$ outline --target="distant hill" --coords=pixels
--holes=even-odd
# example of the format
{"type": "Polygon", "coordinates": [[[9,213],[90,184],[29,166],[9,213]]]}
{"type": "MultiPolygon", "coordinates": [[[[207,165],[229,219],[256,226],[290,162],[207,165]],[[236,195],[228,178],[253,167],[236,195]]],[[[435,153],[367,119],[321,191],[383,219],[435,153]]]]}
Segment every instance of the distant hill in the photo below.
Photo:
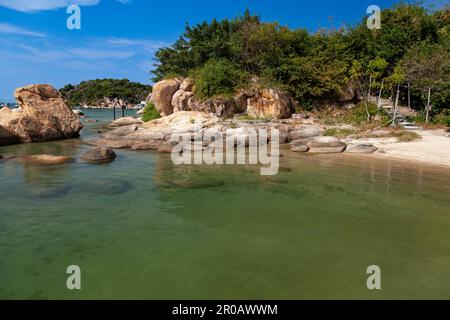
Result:
{"type": "Polygon", "coordinates": [[[137,104],[146,99],[152,88],[151,86],[135,82],[131,82],[126,79],[97,79],[95,80],[84,81],[77,85],[69,84],[60,89],[61,94],[63,95],[68,102],[69,106],[73,107],[86,104],[87,105],[98,105],[100,101],[107,97],[112,99],[117,98],[132,104],[137,104]]]}

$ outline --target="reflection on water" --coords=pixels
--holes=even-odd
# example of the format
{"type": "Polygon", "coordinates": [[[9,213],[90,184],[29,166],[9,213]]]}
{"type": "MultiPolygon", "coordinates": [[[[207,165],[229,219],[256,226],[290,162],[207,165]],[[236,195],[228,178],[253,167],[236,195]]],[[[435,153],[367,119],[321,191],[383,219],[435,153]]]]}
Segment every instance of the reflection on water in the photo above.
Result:
{"type": "MultiPolygon", "coordinates": [[[[169,155],[118,150],[118,158],[112,163],[97,165],[80,162],[51,166],[35,166],[16,159],[0,160],[0,274],[2,278],[0,298],[64,299],[77,298],[193,298],[226,299],[239,298],[262,299],[333,298],[450,298],[450,257],[449,170],[360,157],[288,155],[281,159],[279,174],[272,177],[260,176],[258,166],[174,166],[169,155]],[[382,291],[373,292],[366,289],[366,267],[373,264],[380,265],[382,272],[382,291]],[[82,290],[76,292],[65,289],[67,265],[78,264],[82,271],[82,290]]],[[[1,147],[0,155],[16,155],[47,153],[78,157],[90,147],[75,139],[48,143],[1,147]]],[[[95,132],[97,123],[89,123],[85,130],[95,132]]]]}

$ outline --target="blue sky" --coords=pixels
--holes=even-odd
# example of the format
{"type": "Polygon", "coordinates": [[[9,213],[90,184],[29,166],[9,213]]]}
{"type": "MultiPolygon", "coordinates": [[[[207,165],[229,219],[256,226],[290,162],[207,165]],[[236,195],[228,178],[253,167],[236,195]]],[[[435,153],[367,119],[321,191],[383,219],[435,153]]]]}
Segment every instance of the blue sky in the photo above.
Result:
{"type": "MultiPolygon", "coordinates": [[[[370,4],[376,4],[383,8],[390,7],[397,0],[345,0],[337,1],[327,0],[195,0],[187,1],[173,0],[169,1],[163,0],[0,0],[0,101],[13,101],[14,88],[33,83],[47,83],[59,88],[68,83],[76,84],[84,80],[99,78],[126,78],[144,83],[151,83],[149,71],[152,67],[154,53],[157,48],[172,44],[183,31],[186,22],[193,24],[214,18],[231,18],[242,14],[247,7],[252,13],[260,15],[264,21],[276,21],[294,28],[299,27],[314,31],[320,26],[325,26],[356,23],[365,15],[366,9],[370,4]],[[81,5],[81,30],[67,30],[66,21],[69,16],[66,12],[67,6],[74,3],[81,5]]],[[[449,1],[427,0],[428,3],[443,4],[449,1]]]]}

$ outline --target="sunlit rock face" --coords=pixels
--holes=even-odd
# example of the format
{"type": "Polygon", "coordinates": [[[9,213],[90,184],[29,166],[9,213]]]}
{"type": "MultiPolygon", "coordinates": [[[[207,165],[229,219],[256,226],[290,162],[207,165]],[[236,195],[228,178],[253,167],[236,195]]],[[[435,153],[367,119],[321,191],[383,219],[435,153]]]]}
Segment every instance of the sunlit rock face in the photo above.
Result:
{"type": "Polygon", "coordinates": [[[79,119],[67,105],[64,99],[58,90],[48,85],[32,85],[16,89],[15,93],[15,97],[22,111],[14,112],[6,108],[0,109],[0,130],[2,133],[0,136],[0,144],[39,142],[64,139],[78,137],[80,131],[83,127],[79,119]]]}

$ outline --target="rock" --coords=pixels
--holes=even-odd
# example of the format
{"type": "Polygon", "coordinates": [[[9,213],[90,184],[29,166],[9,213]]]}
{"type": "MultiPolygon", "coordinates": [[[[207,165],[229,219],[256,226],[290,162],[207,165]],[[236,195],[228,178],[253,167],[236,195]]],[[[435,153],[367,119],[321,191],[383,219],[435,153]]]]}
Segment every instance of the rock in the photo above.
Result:
{"type": "Polygon", "coordinates": [[[177,78],[171,79],[163,80],[155,84],[154,84],[152,92],[152,99],[158,112],[159,112],[162,117],[169,115],[173,113],[173,108],[171,102],[172,98],[175,93],[179,88],[181,80],[177,78]]]}
{"type": "Polygon", "coordinates": [[[66,156],[57,156],[51,155],[44,154],[40,155],[36,155],[26,156],[21,157],[21,159],[27,162],[36,163],[34,164],[52,165],[69,163],[74,161],[74,159],[70,157],[66,156]]]}
{"type": "Polygon", "coordinates": [[[194,83],[194,79],[188,77],[183,80],[180,85],[180,89],[186,91],[193,91],[194,83]]]}
{"type": "Polygon", "coordinates": [[[191,92],[180,89],[173,96],[171,102],[173,108],[173,112],[177,112],[185,110],[187,110],[188,106],[188,100],[195,95],[191,92]]]}
{"type": "Polygon", "coordinates": [[[289,132],[289,136],[290,140],[295,140],[309,138],[319,136],[320,132],[319,128],[318,127],[310,126],[306,126],[289,132]]]}
{"type": "Polygon", "coordinates": [[[82,155],[81,159],[85,161],[91,162],[102,163],[109,162],[113,161],[116,157],[115,153],[111,148],[107,147],[96,147],[91,149],[82,155]]]}
{"type": "Polygon", "coordinates": [[[142,124],[141,120],[131,117],[124,117],[114,121],[109,124],[109,127],[118,127],[131,125],[136,124],[142,124]]]}
{"type": "Polygon", "coordinates": [[[237,112],[235,100],[230,98],[217,97],[213,99],[209,99],[202,101],[199,100],[194,96],[188,100],[188,110],[192,111],[209,112],[214,114],[220,117],[229,117],[233,115],[237,112]]]}
{"type": "Polygon", "coordinates": [[[20,143],[20,141],[18,137],[11,131],[8,129],[4,127],[0,126],[0,146],[4,145],[8,145],[20,143]]]}
{"type": "Polygon", "coordinates": [[[157,151],[160,153],[171,153],[173,148],[173,145],[169,142],[164,142],[157,147],[157,151]]]}
{"type": "Polygon", "coordinates": [[[83,116],[84,114],[81,110],[75,109],[76,110],[71,110],[73,111],[75,115],[79,116],[83,116]]]}
{"type": "Polygon", "coordinates": [[[282,92],[278,90],[272,89],[261,89],[257,90],[255,95],[248,98],[247,103],[247,113],[250,117],[264,119],[278,119],[289,118],[292,112],[292,100],[289,96],[282,92]]]}
{"type": "Polygon", "coordinates": [[[354,100],[359,99],[361,95],[359,91],[357,83],[353,81],[349,81],[345,87],[341,89],[341,91],[338,96],[337,98],[338,102],[348,102],[354,100]]]}
{"type": "Polygon", "coordinates": [[[306,144],[309,148],[309,153],[340,153],[344,151],[346,147],[346,144],[337,138],[333,137],[325,136],[318,137],[314,137],[306,144]]]}
{"type": "Polygon", "coordinates": [[[377,148],[374,146],[370,144],[361,144],[359,145],[352,146],[348,148],[347,147],[346,153],[353,153],[368,154],[377,151],[377,148]]]}
{"type": "Polygon", "coordinates": [[[141,109],[137,111],[136,114],[140,116],[144,114],[144,109],[141,109]]]}
{"type": "Polygon", "coordinates": [[[0,145],[6,141],[27,142],[39,142],[78,137],[79,133],[83,126],[78,118],[66,104],[61,94],[55,89],[48,85],[31,85],[26,87],[18,88],[14,94],[23,111],[16,112],[12,112],[7,108],[0,109],[0,126],[7,131],[17,138],[13,139],[2,129],[3,139],[0,139],[0,145]]]}
{"type": "Polygon", "coordinates": [[[310,148],[306,145],[304,140],[296,140],[291,143],[291,151],[296,152],[307,152],[309,149],[310,148]]]}

